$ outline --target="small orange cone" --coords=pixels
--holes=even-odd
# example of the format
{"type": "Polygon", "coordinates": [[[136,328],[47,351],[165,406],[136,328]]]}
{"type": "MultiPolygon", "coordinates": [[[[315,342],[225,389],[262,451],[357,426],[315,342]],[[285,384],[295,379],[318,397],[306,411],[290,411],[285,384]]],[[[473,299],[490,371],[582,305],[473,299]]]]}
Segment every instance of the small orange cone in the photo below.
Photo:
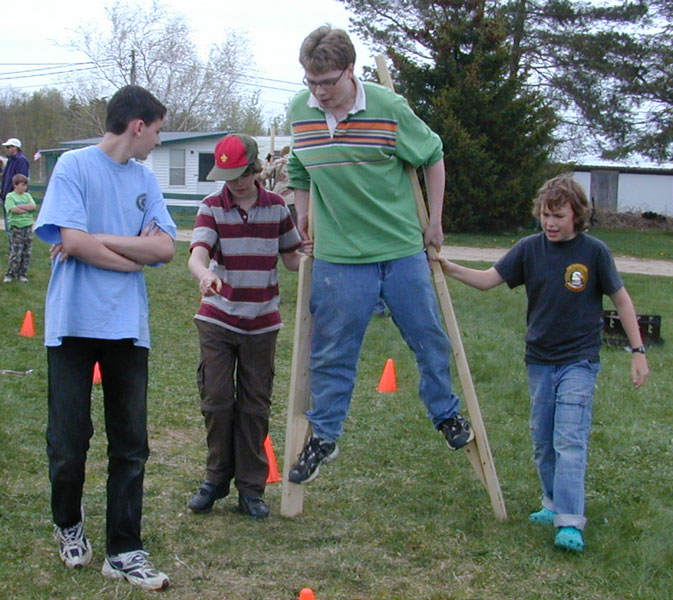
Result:
{"type": "Polygon", "coordinates": [[[99,363],[97,361],[94,366],[93,373],[93,384],[101,384],[102,382],[102,376],[99,363]]]}
{"type": "Polygon", "coordinates": [[[314,593],[312,589],[310,588],[304,588],[300,591],[299,596],[299,600],[314,600],[314,593]]]}
{"type": "Polygon", "coordinates": [[[32,311],[27,310],[24,317],[19,333],[20,336],[29,337],[35,337],[34,320],[32,311]]]}
{"type": "Polygon", "coordinates": [[[274,483],[282,481],[282,479],[279,473],[276,457],[273,448],[270,436],[269,437],[268,433],[264,441],[264,448],[268,464],[268,474],[266,483],[274,483]]]}
{"type": "Polygon", "coordinates": [[[393,359],[388,359],[385,365],[378,385],[376,389],[381,393],[389,393],[396,392],[397,390],[395,367],[393,359]]]}

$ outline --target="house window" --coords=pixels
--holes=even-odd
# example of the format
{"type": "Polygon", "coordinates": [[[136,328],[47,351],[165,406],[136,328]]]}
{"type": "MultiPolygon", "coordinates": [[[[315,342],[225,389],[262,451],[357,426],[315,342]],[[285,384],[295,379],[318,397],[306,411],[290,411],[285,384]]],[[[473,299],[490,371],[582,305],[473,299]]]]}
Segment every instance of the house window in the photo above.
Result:
{"type": "Polygon", "coordinates": [[[169,186],[185,186],[185,149],[171,149],[169,155],[169,186]]]}
{"type": "Polygon", "coordinates": [[[199,163],[198,182],[205,182],[208,174],[214,166],[214,156],[212,152],[208,153],[199,153],[199,163]]]}

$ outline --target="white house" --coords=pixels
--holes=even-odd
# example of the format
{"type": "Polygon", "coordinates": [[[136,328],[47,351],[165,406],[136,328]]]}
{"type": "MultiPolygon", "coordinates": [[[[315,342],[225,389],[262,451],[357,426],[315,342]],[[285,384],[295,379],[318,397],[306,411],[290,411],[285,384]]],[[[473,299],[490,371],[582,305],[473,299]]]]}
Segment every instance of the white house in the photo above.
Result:
{"type": "MultiPolygon", "coordinates": [[[[160,132],[161,145],[153,150],[144,163],[149,168],[156,174],[160,186],[168,204],[174,206],[196,206],[203,197],[216,191],[222,187],[222,182],[206,181],[206,177],[214,163],[214,150],[217,140],[231,132],[223,131],[215,132],[160,132]]],[[[101,137],[62,142],[59,148],[40,151],[46,162],[49,177],[58,157],[67,150],[84,147],[98,143],[101,137]]],[[[270,153],[278,155],[283,147],[290,144],[290,136],[258,136],[259,156],[262,160],[270,153]]]]}
{"type": "MultiPolygon", "coordinates": [[[[649,163],[643,160],[631,165],[592,158],[581,158],[572,167],[573,176],[584,188],[588,196],[598,209],[604,208],[619,212],[633,211],[640,212],[650,211],[673,217],[673,163],[663,164],[649,163]]],[[[214,163],[213,153],[216,142],[230,131],[211,132],[161,132],[162,144],[150,154],[145,164],[155,172],[168,204],[175,206],[196,206],[203,197],[218,190],[222,184],[205,180],[214,163]]],[[[97,143],[101,137],[63,142],[59,148],[40,151],[46,162],[46,172],[49,177],[59,155],[70,149],[82,147],[97,143]]],[[[259,148],[259,157],[263,160],[270,152],[278,155],[283,147],[290,144],[290,136],[256,136],[259,148]]]]}
{"type": "Polygon", "coordinates": [[[573,178],[581,184],[597,209],[607,209],[617,212],[644,212],[649,211],[673,217],[673,164],[657,164],[642,162],[638,165],[632,166],[621,163],[593,160],[583,160],[573,166],[573,178]]]}

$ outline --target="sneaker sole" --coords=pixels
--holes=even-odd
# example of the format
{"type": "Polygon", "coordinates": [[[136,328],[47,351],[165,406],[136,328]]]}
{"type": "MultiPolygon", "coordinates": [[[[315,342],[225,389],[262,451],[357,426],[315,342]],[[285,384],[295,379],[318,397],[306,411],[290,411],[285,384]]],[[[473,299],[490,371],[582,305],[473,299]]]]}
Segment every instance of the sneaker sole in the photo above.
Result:
{"type": "Polygon", "coordinates": [[[455,451],[465,447],[467,445],[474,440],[475,434],[474,435],[474,430],[470,427],[469,436],[465,443],[459,446],[453,446],[446,440],[447,447],[452,451],[455,451]]]}
{"type": "Polygon", "coordinates": [[[67,568],[74,569],[80,569],[87,566],[91,563],[93,556],[92,550],[90,546],[89,546],[87,555],[85,555],[84,560],[74,563],[68,561],[62,557],[61,558],[62,561],[67,568]]]}
{"type": "Polygon", "coordinates": [[[298,484],[306,484],[312,481],[318,476],[321,465],[329,463],[333,461],[338,457],[339,453],[338,445],[337,447],[336,445],[334,451],[323,459],[314,472],[307,478],[301,481],[295,481],[289,480],[293,483],[298,484]]]}
{"type": "Polygon", "coordinates": [[[111,567],[106,559],[105,559],[101,572],[104,577],[115,580],[119,580],[124,579],[131,584],[146,590],[156,591],[168,589],[170,582],[168,578],[162,580],[161,585],[158,586],[149,584],[144,581],[129,577],[124,573],[111,567]]]}

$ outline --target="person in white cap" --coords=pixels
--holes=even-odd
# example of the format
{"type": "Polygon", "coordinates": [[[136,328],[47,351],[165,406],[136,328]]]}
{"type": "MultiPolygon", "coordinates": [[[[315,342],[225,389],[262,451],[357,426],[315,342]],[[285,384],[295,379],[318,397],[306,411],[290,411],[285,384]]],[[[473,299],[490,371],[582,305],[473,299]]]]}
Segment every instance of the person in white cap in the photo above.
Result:
{"type": "Polygon", "coordinates": [[[7,216],[4,206],[4,202],[7,195],[13,191],[13,185],[12,180],[15,174],[22,174],[29,178],[29,162],[25,155],[21,152],[22,144],[18,138],[10,138],[2,144],[6,149],[8,159],[3,172],[2,179],[2,184],[0,192],[0,202],[2,203],[5,229],[8,233],[7,216]]]}

